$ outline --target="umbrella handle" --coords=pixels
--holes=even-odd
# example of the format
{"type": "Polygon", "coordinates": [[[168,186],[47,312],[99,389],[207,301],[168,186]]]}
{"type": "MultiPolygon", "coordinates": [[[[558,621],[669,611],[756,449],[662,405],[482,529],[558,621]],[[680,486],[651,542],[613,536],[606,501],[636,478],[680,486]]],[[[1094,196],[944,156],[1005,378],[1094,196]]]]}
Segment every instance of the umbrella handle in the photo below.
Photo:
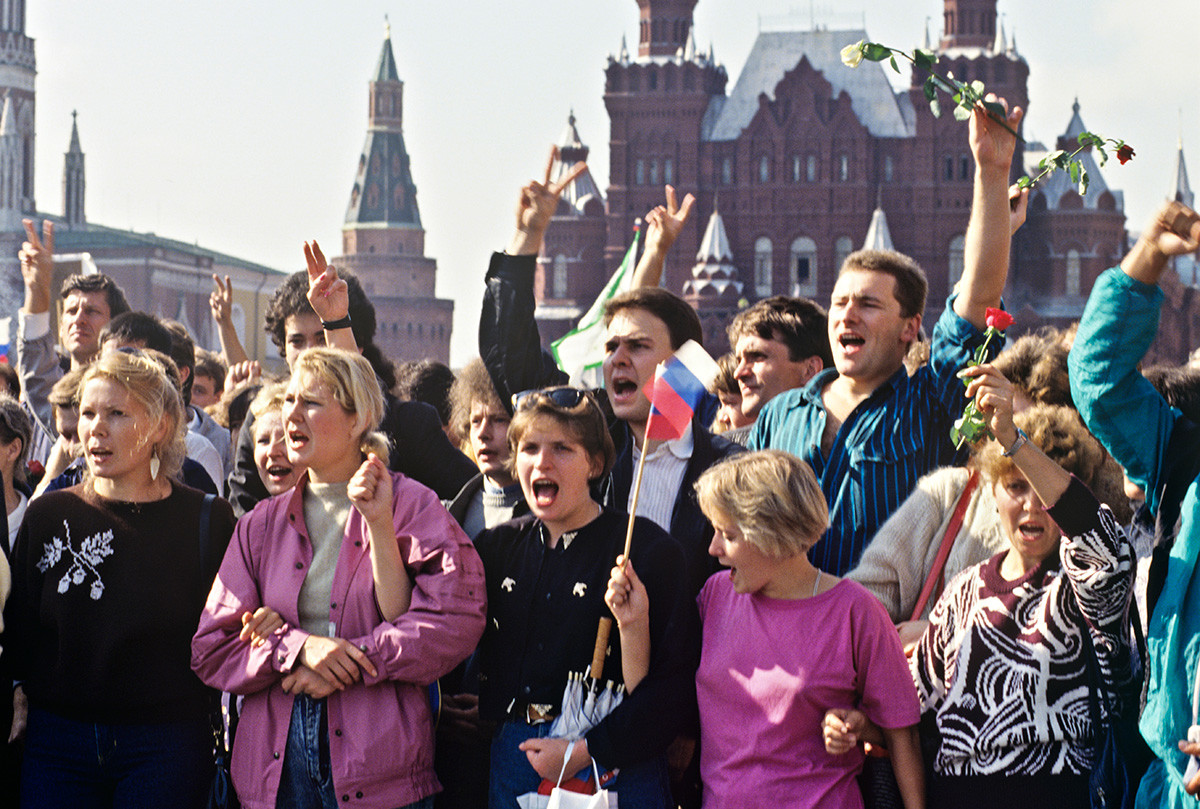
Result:
{"type": "Polygon", "coordinates": [[[601,678],[613,621],[607,617],[602,617],[599,622],[590,670],[590,677],[597,682],[601,678]]]}

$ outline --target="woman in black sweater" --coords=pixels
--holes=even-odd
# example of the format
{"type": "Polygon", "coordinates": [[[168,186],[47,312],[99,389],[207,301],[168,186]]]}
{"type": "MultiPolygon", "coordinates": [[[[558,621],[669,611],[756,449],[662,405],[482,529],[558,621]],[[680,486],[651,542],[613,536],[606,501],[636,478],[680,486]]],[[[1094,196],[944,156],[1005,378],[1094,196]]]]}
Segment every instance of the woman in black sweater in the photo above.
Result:
{"type": "Polygon", "coordinates": [[[213,773],[207,692],[190,668],[190,641],[210,585],[233,528],[232,509],[222,500],[206,503],[202,493],[174,482],[185,454],[183,409],[180,395],[157,360],[139,353],[113,352],[98,359],[82,377],[79,432],[89,473],[80,485],[45,495],[31,503],[20,532],[13,561],[13,591],[5,610],[7,668],[19,684],[13,698],[22,711],[28,698],[25,756],[22,771],[22,805],[44,807],[201,806],[213,773]],[[200,538],[198,526],[208,523],[210,535],[200,538]]]}
{"type": "Polygon", "coordinates": [[[628,692],[617,707],[568,748],[569,740],[557,731],[553,720],[571,707],[562,705],[569,674],[588,673],[600,617],[613,617],[604,600],[610,574],[624,543],[628,516],[601,508],[588,488],[607,473],[615,453],[602,412],[589,392],[561,387],[530,393],[518,402],[509,433],[514,469],[532,514],[483,532],[475,540],[487,574],[488,622],[480,648],[480,715],[499,725],[491,748],[490,809],[512,809],[520,795],[537,790],[543,778],[554,780],[564,768],[568,779],[597,762],[601,771],[620,771],[605,787],[616,792],[622,809],[672,806],[665,764],[665,749],[695,714],[694,674],[699,657],[699,614],[683,575],[684,557],[679,543],[646,518],[636,519],[629,560],[648,592],[649,671],[636,683],[623,675],[622,645],[614,631],[600,680],[611,689],[623,683],[628,692]]]}

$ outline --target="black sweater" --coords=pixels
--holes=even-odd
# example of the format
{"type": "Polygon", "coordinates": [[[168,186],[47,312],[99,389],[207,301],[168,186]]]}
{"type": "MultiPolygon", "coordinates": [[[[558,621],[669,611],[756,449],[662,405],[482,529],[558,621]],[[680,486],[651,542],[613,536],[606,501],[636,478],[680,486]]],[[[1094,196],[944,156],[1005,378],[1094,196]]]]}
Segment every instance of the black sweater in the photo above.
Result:
{"type": "Polygon", "coordinates": [[[208,558],[201,561],[198,529],[203,493],[174,483],[170,496],[157,502],[131,503],[105,500],[85,484],[45,495],[30,504],[17,540],[13,561],[13,591],[5,609],[5,669],[23,684],[31,704],[78,721],[145,723],[201,718],[208,712],[206,690],[190,669],[190,644],[212,581],[233,530],[234,518],[227,502],[216,499],[211,512],[208,558]]]}
{"type": "MultiPolygon", "coordinates": [[[[518,708],[530,703],[560,706],[569,672],[588,672],[600,617],[613,617],[603,600],[612,566],[623,547],[627,515],[605,510],[597,519],[580,529],[567,547],[546,548],[540,536],[540,522],[528,516],[483,532],[474,540],[487,572],[488,622],[480,648],[480,712],[485,719],[504,721],[513,702],[518,708]]],[[[680,731],[691,723],[695,710],[695,673],[699,659],[699,616],[684,571],[684,557],[678,543],[649,520],[637,518],[630,555],[634,569],[647,588],[650,606],[651,661],[648,675],[607,718],[586,734],[590,753],[603,768],[630,766],[660,755],[680,731]]],[[[602,679],[622,683],[619,633],[614,623],[602,679]]]]}

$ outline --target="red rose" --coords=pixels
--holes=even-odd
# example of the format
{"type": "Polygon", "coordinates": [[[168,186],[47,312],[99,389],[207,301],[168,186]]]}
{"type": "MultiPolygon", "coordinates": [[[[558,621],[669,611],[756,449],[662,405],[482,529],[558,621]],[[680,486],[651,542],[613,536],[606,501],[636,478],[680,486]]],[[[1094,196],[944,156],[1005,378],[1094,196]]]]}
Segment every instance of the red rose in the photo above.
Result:
{"type": "Polygon", "coordinates": [[[1013,323],[1013,317],[1007,312],[1001,309],[988,307],[986,311],[986,316],[985,320],[987,326],[1003,331],[1013,323]]]}
{"type": "Polygon", "coordinates": [[[1117,157],[1122,166],[1135,156],[1135,152],[1133,148],[1127,144],[1122,144],[1117,151],[1117,157]]]}

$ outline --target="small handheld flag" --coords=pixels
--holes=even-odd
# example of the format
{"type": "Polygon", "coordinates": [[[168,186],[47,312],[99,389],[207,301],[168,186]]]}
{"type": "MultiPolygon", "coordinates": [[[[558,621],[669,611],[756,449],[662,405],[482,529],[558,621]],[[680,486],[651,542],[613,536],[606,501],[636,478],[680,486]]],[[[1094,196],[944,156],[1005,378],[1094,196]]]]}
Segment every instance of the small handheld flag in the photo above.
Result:
{"type": "MultiPolygon", "coordinates": [[[[688,340],[669,358],[657,366],[654,379],[646,385],[646,394],[651,404],[651,411],[646,424],[645,441],[661,441],[678,439],[684,434],[699,403],[719,371],[719,366],[696,341],[688,340]]],[[[629,559],[643,472],[648,452],[648,445],[644,441],[631,493],[628,522],[623,555],[624,561],[629,559]]],[[[600,618],[592,670],[593,677],[600,668],[611,630],[612,618],[600,618]]]]}
{"type": "Polygon", "coordinates": [[[657,366],[654,378],[648,387],[647,396],[652,406],[646,429],[646,437],[651,440],[675,440],[683,435],[708,387],[713,381],[719,371],[718,365],[697,342],[689,340],[677,350],[673,356],[657,366]]]}

